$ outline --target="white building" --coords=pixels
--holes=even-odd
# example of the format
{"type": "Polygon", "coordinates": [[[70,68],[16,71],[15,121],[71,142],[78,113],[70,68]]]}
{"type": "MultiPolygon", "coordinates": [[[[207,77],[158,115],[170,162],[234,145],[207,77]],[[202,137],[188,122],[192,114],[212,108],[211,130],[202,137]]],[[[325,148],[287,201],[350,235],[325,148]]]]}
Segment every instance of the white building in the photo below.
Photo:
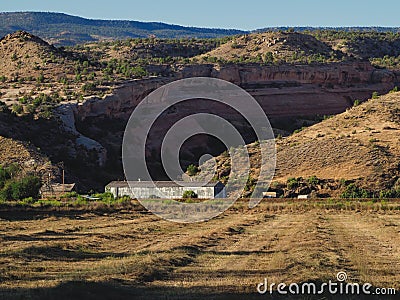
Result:
{"type": "Polygon", "coordinates": [[[262,193],[263,197],[264,198],[277,198],[277,193],[275,192],[264,192],[262,193]]]}
{"type": "Polygon", "coordinates": [[[197,182],[184,182],[162,181],[129,181],[129,185],[127,181],[112,181],[105,188],[106,192],[111,192],[115,198],[124,196],[128,196],[132,198],[143,199],[159,198],[176,199],[182,198],[184,191],[192,191],[197,194],[198,198],[203,199],[226,198],[226,191],[225,186],[221,182],[209,183],[203,186],[197,182]]]}

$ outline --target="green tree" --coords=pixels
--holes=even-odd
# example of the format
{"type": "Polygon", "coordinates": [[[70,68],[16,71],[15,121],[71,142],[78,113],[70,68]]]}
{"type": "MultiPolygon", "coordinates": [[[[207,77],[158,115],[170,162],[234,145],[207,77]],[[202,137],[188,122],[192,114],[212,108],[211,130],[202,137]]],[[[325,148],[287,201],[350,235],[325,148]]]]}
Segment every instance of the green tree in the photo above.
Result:
{"type": "Polygon", "coordinates": [[[11,175],[8,169],[3,167],[3,166],[0,165],[0,188],[3,188],[6,181],[7,180],[11,178],[11,175]]]}
{"type": "Polygon", "coordinates": [[[263,62],[266,63],[272,63],[274,59],[273,54],[272,52],[266,52],[262,57],[263,62]]]}
{"type": "Polygon", "coordinates": [[[371,195],[371,193],[366,190],[356,186],[353,182],[346,187],[345,191],[341,194],[341,198],[369,198],[371,195]]]}
{"type": "Polygon", "coordinates": [[[10,185],[11,189],[11,199],[16,200],[22,200],[22,199],[30,197],[37,198],[39,194],[39,190],[41,186],[41,179],[35,176],[27,176],[17,181],[13,181],[10,185]]]}

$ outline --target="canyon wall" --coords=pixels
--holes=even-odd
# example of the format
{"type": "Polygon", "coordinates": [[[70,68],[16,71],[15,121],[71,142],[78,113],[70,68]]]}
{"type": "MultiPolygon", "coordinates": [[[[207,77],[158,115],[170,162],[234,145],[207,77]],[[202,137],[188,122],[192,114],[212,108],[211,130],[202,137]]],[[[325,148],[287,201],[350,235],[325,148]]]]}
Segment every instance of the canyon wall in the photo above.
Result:
{"type": "Polygon", "coordinates": [[[107,96],[103,99],[91,98],[76,106],[75,115],[81,120],[92,117],[127,118],[139,102],[154,89],[174,80],[191,77],[213,77],[229,81],[242,87],[254,96],[270,117],[275,117],[335,114],[342,112],[353,103],[355,99],[364,100],[369,98],[374,91],[385,93],[395,86],[397,79],[396,75],[391,71],[376,69],[371,66],[369,62],[355,62],[353,63],[339,63],[322,66],[303,65],[295,66],[228,65],[224,66],[203,65],[185,66],[178,68],[177,76],[170,78],[153,78],[128,82],[117,88],[113,94],[107,96]]]}
{"type": "MultiPolygon", "coordinates": [[[[364,100],[370,98],[373,92],[386,93],[397,84],[397,75],[391,71],[373,68],[369,62],[349,62],[317,66],[309,65],[287,66],[233,65],[218,66],[205,64],[207,65],[178,66],[176,77],[152,78],[127,82],[116,88],[112,94],[100,99],[93,97],[86,99],[83,103],[67,106],[74,112],[75,120],[71,120],[69,126],[77,125],[77,131],[100,143],[108,152],[112,151],[114,155],[119,157],[123,131],[127,120],[138,103],[153,90],[169,82],[179,79],[191,77],[213,77],[229,81],[242,87],[255,97],[272,122],[297,117],[311,117],[336,114],[345,111],[348,107],[352,106],[355,99],[364,100]]],[[[180,106],[178,112],[168,117],[168,122],[163,123],[158,134],[167,129],[184,115],[195,112],[210,112],[210,104],[204,101],[198,101],[180,106]]],[[[212,111],[231,121],[239,119],[232,112],[221,105],[216,104],[212,111]]],[[[100,148],[99,157],[104,164],[106,150],[100,148]]],[[[205,146],[212,147],[205,142],[205,146]]]]}

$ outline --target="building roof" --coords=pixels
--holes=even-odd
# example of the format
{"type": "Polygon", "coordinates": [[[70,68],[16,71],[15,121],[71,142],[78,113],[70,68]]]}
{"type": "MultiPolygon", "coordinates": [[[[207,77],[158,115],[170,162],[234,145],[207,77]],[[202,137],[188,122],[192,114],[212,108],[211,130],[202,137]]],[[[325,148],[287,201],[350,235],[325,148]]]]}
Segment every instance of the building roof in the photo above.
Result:
{"type": "Polygon", "coordinates": [[[53,192],[57,193],[64,192],[72,192],[75,187],[75,183],[69,184],[68,184],[55,183],[50,185],[44,185],[41,189],[42,192],[53,192]]]}
{"type": "Polygon", "coordinates": [[[128,186],[128,181],[112,181],[106,186],[109,187],[119,187],[117,188],[129,187],[133,188],[134,187],[155,187],[153,186],[162,187],[214,187],[223,183],[219,182],[221,181],[215,182],[210,182],[206,184],[205,184],[201,182],[193,181],[194,182],[179,181],[173,182],[175,181],[129,181],[129,185],[128,186]]]}

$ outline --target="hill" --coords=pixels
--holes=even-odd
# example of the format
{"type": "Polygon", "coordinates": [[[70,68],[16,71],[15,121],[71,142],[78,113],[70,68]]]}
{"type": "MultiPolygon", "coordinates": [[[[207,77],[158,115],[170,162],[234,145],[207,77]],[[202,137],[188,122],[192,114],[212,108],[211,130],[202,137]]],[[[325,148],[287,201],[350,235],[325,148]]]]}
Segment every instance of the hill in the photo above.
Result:
{"type": "Polygon", "coordinates": [[[342,60],[344,53],[335,50],[325,43],[308,34],[293,32],[266,32],[264,33],[256,33],[248,35],[244,35],[237,37],[215,49],[196,58],[207,61],[245,62],[278,63],[284,62],[295,63],[311,63],[315,62],[320,63],[334,62],[342,60]]]}
{"type": "MultiPolygon", "coordinates": [[[[400,189],[400,142],[399,138],[400,122],[400,92],[388,94],[368,101],[352,108],[343,113],[327,119],[317,124],[301,130],[286,138],[277,138],[277,165],[272,187],[278,189],[287,196],[291,196],[315,190],[320,196],[324,194],[332,196],[337,196],[344,192],[351,182],[358,188],[374,193],[383,190],[400,189]]],[[[261,159],[257,142],[248,146],[252,167],[250,176],[254,179],[258,177],[261,159]]],[[[218,177],[222,178],[230,173],[230,160],[228,155],[222,155],[217,158],[217,169],[218,177]]],[[[210,166],[204,165],[205,170],[210,166]]]]}
{"type": "Polygon", "coordinates": [[[400,55],[400,36],[399,32],[356,31],[332,30],[323,30],[319,31],[309,32],[318,39],[326,43],[336,50],[341,51],[350,56],[363,59],[368,59],[389,57],[396,58],[400,55]]]}
{"type": "Polygon", "coordinates": [[[2,75],[8,78],[13,78],[16,82],[21,78],[33,77],[35,80],[40,74],[52,76],[58,73],[65,73],[64,66],[71,62],[67,54],[44,41],[38,37],[23,31],[18,31],[3,37],[0,41],[0,67],[2,75]],[[59,69],[58,72],[55,68],[59,69]]]}
{"type": "Polygon", "coordinates": [[[34,174],[39,176],[43,178],[43,180],[48,180],[50,175],[51,179],[53,180],[59,176],[59,171],[57,167],[53,166],[48,158],[39,151],[33,146],[26,142],[19,141],[17,140],[0,136],[0,161],[2,166],[6,166],[15,165],[19,167],[23,174],[34,174]]]}
{"type": "MultiPolygon", "coordinates": [[[[335,63],[330,65],[323,63],[349,59],[342,52],[333,50],[328,44],[311,35],[292,32],[275,32],[209,40],[201,39],[166,40],[154,38],[132,39],[91,43],[65,48],[58,48],[25,31],[18,31],[0,40],[0,99],[11,112],[0,116],[0,135],[20,141],[30,142],[40,149],[53,163],[66,162],[66,169],[72,170],[71,181],[83,183],[86,189],[102,187],[106,180],[120,177],[119,147],[126,117],[134,108],[131,102],[119,99],[141,99],[160,83],[179,78],[197,76],[219,76],[218,78],[235,81],[260,97],[275,95],[278,87],[280,97],[294,97],[297,108],[301,106],[299,99],[310,86],[313,94],[321,90],[321,105],[327,106],[326,95],[332,100],[340,102],[339,109],[313,113],[304,117],[293,107],[289,107],[296,115],[287,119],[281,116],[278,122],[284,127],[275,127],[291,131],[301,126],[319,121],[322,115],[341,112],[356,99],[365,99],[375,91],[385,93],[397,85],[394,71],[376,70],[368,62],[352,65],[353,62],[361,62],[356,58],[343,68],[335,63]],[[242,63],[256,61],[266,53],[272,53],[273,61],[271,65],[263,63],[236,66],[229,63],[224,66],[219,62],[203,64],[198,57],[206,57],[208,53],[220,53],[222,57],[236,53],[243,51],[249,56],[242,63]],[[100,157],[104,163],[103,148],[99,153],[81,142],[80,132],[91,139],[107,146],[107,165],[98,164],[100,157]],[[60,125],[68,117],[75,118],[77,131],[66,133],[60,125]],[[70,113],[61,121],[59,112],[64,110],[70,113]],[[311,65],[298,67],[297,62],[311,65]],[[287,123],[295,124],[288,130],[287,123]],[[236,80],[230,74],[237,74],[236,80]],[[117,126],[109,126],[109,124],[122,124],[117,126]],[[112,123],[104,122],[109,119],[112,123]]],[[[289,170],[286,174],[278,174],[283,181],[291,175],[290,170],[283,167],[277,170],[289,170]]],[[[288,158],[297,145],[294,140],[288,151],[288,158]]],[[[320,102],[307,102],[312,111],[320,102]]],[[[323,176],[311,171],[318,170],[311,166],[309,174],[323,176]]],[[[273,107],[282,110],[279,101],[273,107]]],[[[299,176],[294,165],[293,176],[299,176]]],[[[305,147],[318,149],[319,145],[305,147]]],[[[202,109],[196,105],[195,110],[202,109]]],[[[218,148],[213,154],[219,153],[218,148]]],[[[369,156],[369,152],[362,153],[369,156]]],[[[339,145],[338,149],[345,148],[339,145]]]]}
{"type": "Polygon", "coordinates": [[[182,40],[144,39],[131,39],[120,41],[90,43],[83,46],[78,45],[67,49],[55,47],[38,37],[25,31],[16,31],[0,39],[0,98],[10,107],[15,106],[17,114],[39,112],[37,108],[44,104],[52,107],[63,101],[83,101],[85,96],[97,95],[101,97],[110,92],[114,86],[124,81],[152,76],[169,76],[174,70],[173,64],[180,63],[188,64],[190,57],[209,51],[230,39],[229,38],[213,39],[186,39],[182,40]]]}
{"type": "Polygon", "coordinates": [[[102,40],[109,40],[133,38],[145,38],[150,35],[154,35],[160,38],[213,38],[244,33],[243,31],[231,29],[216,29],[189,27],[153,22],[123,21],[119,20],[93,20],[69,15],[62,13],[40,12],[5,12],[0,14],[0,37],[18,30],[28,31],[35,35],[41,36],[47,41],[53,44],[66,46],[102,40]]]}
{"type": "Polygon", "coordinates": [[[7,35],[0,40],[0,92],[1,100],[9,107],[13,107],[13,111],[18,114],[24,113],[31,114],[46,112],[44,113],[49,115],[51,108],[58,104],[63,100],[75,100],[82,97],[78,92],[82,93],[82,88],[85,84],[94,86],[94,74],[92,79],[87,78],[94,68],[88,64],[84,69],[84,59],[81,53],[64,51],[49,44],[38,37],[24,31],[17,31],[17,32],[7,35]]]}

